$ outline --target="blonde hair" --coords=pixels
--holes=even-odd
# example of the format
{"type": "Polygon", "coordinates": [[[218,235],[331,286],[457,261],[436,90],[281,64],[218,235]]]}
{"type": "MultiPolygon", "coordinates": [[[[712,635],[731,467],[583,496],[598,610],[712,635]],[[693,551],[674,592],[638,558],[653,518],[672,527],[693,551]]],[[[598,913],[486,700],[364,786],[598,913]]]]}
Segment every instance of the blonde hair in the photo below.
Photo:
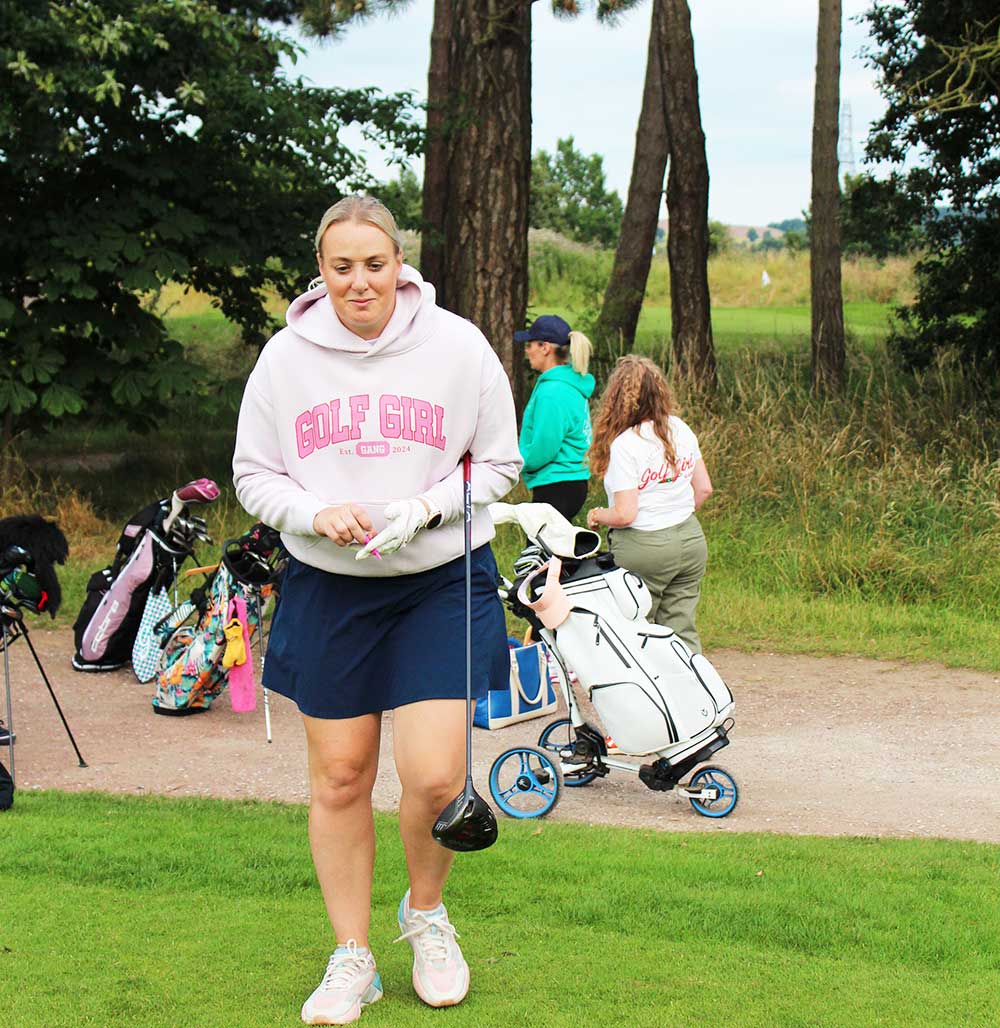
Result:
{"type": "Polygon", "coordinates": [[[349,221],[369,224],[383,231],[392,241],[396,256],[402,252],[401,236],[393,215],[379,200],[367,195],[349,195],[334,203],[322,216],[315,238],[315,247],[317,255],[321,255],[322,236],[331,225],[349,221]]]}
{"type": "Polygon", "coordinates": [[[574,371],[581,375],[586,375],[592,350],[592,345],[589,339],[584,333],[577,331],[570,331],[568,347],[556,346],[557,358],[563,363],[569,362],[574,371]]]}
{"type": "Polygon", "coordinates": [[[675,401],[668,382],[662,370],[650,359],[633,354],[620,357],[608,380],[594,425],[593,439],[589,454],[589,463],[594,475],[603,476],[607,470],[612,441],[629,428],[636,429],[645,421],[652,421],[655,435],[663,444],[665,461],[670,468],[675,467],[676,455],[669,424],[669,417],[675,413],[675,401]]]}

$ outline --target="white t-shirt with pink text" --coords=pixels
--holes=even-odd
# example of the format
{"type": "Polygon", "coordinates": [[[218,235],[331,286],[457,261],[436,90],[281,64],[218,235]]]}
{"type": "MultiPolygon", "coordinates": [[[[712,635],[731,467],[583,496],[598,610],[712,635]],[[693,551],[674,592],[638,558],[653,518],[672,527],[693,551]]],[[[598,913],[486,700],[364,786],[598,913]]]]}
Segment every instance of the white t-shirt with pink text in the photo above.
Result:
{"type": "Polygon", "coordinates": [[[662,441],[654,434],[652,421],[643,422],[637,431],[631,428],[617,436],[611,444],[608,468],[604,478],[604,486],[609,504],[613,504],[616,492],[638,489],[638,513],[629,528],[648,531],[669,527],[685,521],[694,511],[693,473],[701,454],[696,436],[686,423],[676,416],[670,416],[669,425],[676,456],[675,465],[669,466],[666,461],[662,441]]]}

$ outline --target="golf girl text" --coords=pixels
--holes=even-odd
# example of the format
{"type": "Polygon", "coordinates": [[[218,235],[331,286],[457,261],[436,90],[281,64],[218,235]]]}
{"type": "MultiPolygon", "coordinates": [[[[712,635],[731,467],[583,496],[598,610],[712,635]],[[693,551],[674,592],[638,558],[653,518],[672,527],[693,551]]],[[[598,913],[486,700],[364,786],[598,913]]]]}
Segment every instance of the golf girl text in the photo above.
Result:
{"type": "MultiPolygon", "coordinates": [[[[299,458],[303,458],[332,444],[362,438],[362,429],[372,405],[372,397],[368,394],[355,394],[344,400],[337,398],[315,406],[300,413],[295,420],[295,431],[299,458]]],[[[419,398],[387,393],[378,397],[377,404],[381,439],[399,439],[421,443],[444,451],[446,440],[443,430],[444,408],[419,398]]]]}
{"type": "Polygon", "coordinates": [[[638,487],[640,491],[652,484],[661,483],[669,483],[681,478],[692,478],[695,462],[692,457],[688,456],[683,458],[678,458],[675,467],[670,467],[665,463],[657,468],[650,467],[644,470],[641,474],[638,487]]]}

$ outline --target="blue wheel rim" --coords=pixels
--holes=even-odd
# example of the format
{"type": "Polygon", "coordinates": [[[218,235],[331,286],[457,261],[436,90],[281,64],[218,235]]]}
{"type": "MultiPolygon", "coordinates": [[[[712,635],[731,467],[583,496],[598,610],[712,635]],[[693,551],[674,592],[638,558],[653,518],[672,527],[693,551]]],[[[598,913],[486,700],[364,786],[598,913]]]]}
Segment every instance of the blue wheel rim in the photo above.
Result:
{"type": "MultiPolygon", "coordinates": [[[[538,746],[545,750],[556,753],[563,747],[558,744],[548,742],[549,738],[556,730],[565,729],[570,723],[569,719],[562,719],[551,723],[545,728],[539,737],[538,746]]],[[[591,783],[597,776],[596,771],[579,775],[563,770],[563,785],[572,788],[584,786],[591,783]]],[[[573,740],[568,740],[567,744],[571,745],[573,740]]]]}
{"type": "Polygon", "coordinates": [[[558,780],[555,766],[548,756],[530,749],[514,748],[504,752],[495,760],[491,769],[489,781],[491,794],[498,807],[508,816],[519,819],[535,818],[547,814],[555,804],[558,796],[558,780]],[[539,771],[548,772],[549,782],[539,781],[539,771]],[[516,801],[532,805],[519,806],[516,801]],[[513,774],[513,780],[507,780],[513,774]]]}
{"type": "Polygon", "coordinates": [[[718,768],[706,768],[696,773],[689,782],[689,787],[715,786],[721,793],[717,800],[705,802],[691,797],[690,802],[695,811],[706,817],[719,818],[726,816],[734,809],[738,799],[738,789],[734,779],[726,772],[718,768]]]}

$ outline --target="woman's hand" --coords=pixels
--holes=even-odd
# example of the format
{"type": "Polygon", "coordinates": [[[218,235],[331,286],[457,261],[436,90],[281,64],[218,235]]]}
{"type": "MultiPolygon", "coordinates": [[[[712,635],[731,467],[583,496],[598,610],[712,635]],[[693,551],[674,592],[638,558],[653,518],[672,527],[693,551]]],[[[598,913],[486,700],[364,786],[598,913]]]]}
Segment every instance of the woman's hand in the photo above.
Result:
{"type": "Polygon", "coordinates": [[[355,543],[365,545],[367,536],[372,531],[372,522],[364,508],[353,502],[324,508],[314,516],[313,528],[317,535],[330,537],[338,546],[346,546],[355,543]]]}
{"type": "Polygon", "coordinates": [[[595,530],[602,526],[614,529],[627,527],[633,523],[638,513],[638,503],[639,489],[615,491],[613,506],[605,508],[592,508],[587,515],[587,523],[588,527],[595,530]]]}

